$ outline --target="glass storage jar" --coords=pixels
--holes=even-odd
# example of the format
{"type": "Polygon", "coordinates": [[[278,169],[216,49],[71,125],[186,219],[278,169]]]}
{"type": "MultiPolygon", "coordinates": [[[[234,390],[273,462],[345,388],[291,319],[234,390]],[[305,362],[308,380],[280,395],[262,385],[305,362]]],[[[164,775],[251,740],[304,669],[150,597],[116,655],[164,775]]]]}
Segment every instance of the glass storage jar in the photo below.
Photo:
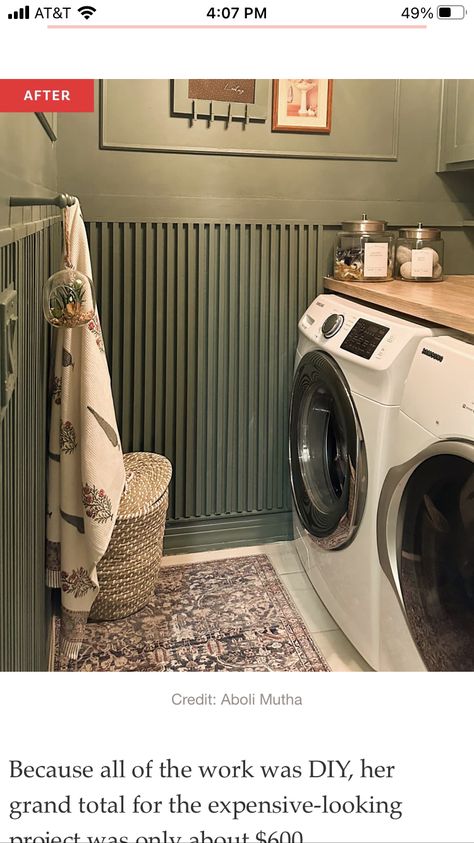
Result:
{"type": "Polygon", "coordinates": [[[396,246],[396,276],[403,280],[426,281],[443,281],[444,243],[439,229],[424,227],[420,222],[417,227],[401,229],[399,235],[396,246]]]}
{"type": "Polygon", "coordinates": [[[384,281],[389,280],[393,277],[394,255],[394,238],[393,234],[385,230],[386,222],[378,220],[369,220],[364,213],[361,220],[343,222],[341,231],[338,235],[336,240],[334,262],[334,277],[339,280],[350,281],[366,280],[371,281],[384,281]]]}

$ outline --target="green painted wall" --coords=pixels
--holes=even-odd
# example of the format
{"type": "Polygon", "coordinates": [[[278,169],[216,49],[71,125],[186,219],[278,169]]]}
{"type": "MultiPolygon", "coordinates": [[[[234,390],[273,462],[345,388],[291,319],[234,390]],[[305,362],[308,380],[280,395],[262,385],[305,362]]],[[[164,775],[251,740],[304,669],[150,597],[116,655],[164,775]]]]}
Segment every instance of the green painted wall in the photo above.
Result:
{"type": "Polygon", "coordinates": [[[170,102],[169,81],[119,81],[114,84],[119,95],[105,122],[106,139],[134,144],[155,141],[181,149],[181,154],[99,150],[99,110],[89,115],[65,115],[60,120],[59,168],[64,189],[79,192],[88,218],[104,220],[151,220],[161,217],[196,217],[268,219],[306,219],[330,225],[361,212],[361,203],[371,214],[397,224],[417,222],[420,214],[431,224],[457,225],[474,215],[474,182],[472,173],[436,174],[440,112],[441,82],[436,80],[403,80],[400,85],[398,128],[394,125],[394,81],[336,81],[334,87],[334,126],[330,137],[272,134],[268,125],[243,127],[195,122],[191,128],[186,118],[169,117],[170,102]],[[233,157],[222,155],[186,154],[185,148],[204,144],[216,148],[243,148],[244,139],[246,147],[304,154],[313,146],[318,155],[369,154],[366,160],[233,157]],[[370,160],[370,156],[390,152],[393,134],[398,153],[396,161],[370,160]]]}
{"type": "Polygon", "coordinates": [[[47,209],[40,206],[33,209],[25,209],[17,208],[10,211],[9,200],[11,195],[49,196],[58,193],[57,156],[56,145],[51,142],[42,126],[34,114],[16,114],[0,113],[0,230],[15,224],[39,219],[48,215],[47,209]]]}
{"type": "MultiPolygon", "coordinates": [[[[167,542],[172,549],[237,544],[289,534],[289,494],[286,467],[286,419],[297,319],[316,292],[316,278],[305,279],[305,291],[291,317],[295,324],[287,333],[278,357],[260,344],[261,332],[279,321],[285,304],[278,299],[277,277],[270,271],[267,301],[261,304],[261,253],[249,276],[257,288],[247,310],[238,310],[239,283],[220,286],[219,265],[232,266],[233,252],[225,236],[217,247],[217,276],[204,267],[195,289],[186,244],[174,240],[176,226],[227,220],[230,228],[259,223],[269,226],[298,221],[318,227],[315,262],[319,277],[330,268],[332,244],[339,221],[366,213],[387,220],[394,226],[422,222],[443,227],[447,249],[446,269],[452,273],[474,271],[473,229],[463,228],[463,220],[474,218],[474,173],[436,174],[442,82],[435,80],[407,80],[398,85],[392,80],[335,80],[331,136],[272,134],[268,125],[210,123],[171,116],[170,83],[165,80],[116,80],[106,84],[100,114],[98,90],[96,113],[64,116],[60,119],[59,173],[63,189],[80,196],[87,221],[91,221],[92,247],[101,299],[106,309],[115,301],[116,313],[107,311],[109,347],[123,337],[121,353],[110,361],[125,448],[153,447],[169,454],[175,463],[175,490],[184,490],[187,508],[173,511],[167,542]],[[272,379],[279,364],[283,379],[274,411],[280,421],[275,470],[266,477],[271,493],[269,506],[255,506],[255,480],[237,506],[204,505],[213,498],[192,490],[201,451],[208,449],[203,429],[188,419],[183,428],[193,433],[182,461],[175,445],[159,434],[151,438],[145,415],[167,413],[179,439],[183,429],[179,414],[192,411],[180,401],[189,392],[190,374],[181,366],[181,339],[189,330],[197,347],[206,347],[206,365],[200,381],[211,420],[225,407],[232,406],[244,431],[254,431],[255,404],[233,399],[241,377],[238,370],[219,375],[222,356],[222,312],[227,326],[246,333],[250,354],[245,373],[267,367],[272,379]],[[172,364],[165,388],[150,384],[156,369],[156,350],[164,347],[172,364]],[[133,324],[125,334],[120,301],[134,311],[137,296],[146,321],[133,324]],[[195,294],[215,308],[203,323],[192,303],[195,294]],[[167,248],[145,227],[165,226],[170,238],[167,248]],[[146,318],[147,289],[153,290],[152,313],[146,318]],[[124,377],[123,360],[129,359],[130,376],[124,377]],[[143,345],[136,338],[145,325],[143,345]],[[146,402],[148,409],[141,417],[140,403],[146,402]]],[[[233,483],[243,470],[241,463],[226,465],[226,449],[209,459],[207,484],[216,489],[233,483]]],[[[273,446],[262,429],[256,440],[255,465],[268,465],[273,446]]],[[[284,296],[299,288],[297,263],[290,264],[284,296]]],[[[270,245],[264,255],[271,268],[279,253],[270,245]]],[[[225,431],[225,418],[216,430],[225,431]]],[[[252,457],[247,449],[244,464],[252,457]]]]}

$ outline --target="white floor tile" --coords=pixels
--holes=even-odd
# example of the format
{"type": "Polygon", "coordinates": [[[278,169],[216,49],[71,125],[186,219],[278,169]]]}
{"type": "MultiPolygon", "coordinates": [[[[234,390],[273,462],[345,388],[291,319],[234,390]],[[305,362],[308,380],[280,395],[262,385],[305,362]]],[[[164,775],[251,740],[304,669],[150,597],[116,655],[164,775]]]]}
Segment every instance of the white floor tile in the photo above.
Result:
{"type": "Polygon", "coordinates": [[[292,600],[303,619],[310,632],[317,632],[331,630],[337,630],[338,626],[318,596],[308,579],[304,573],[285,574],[280,577],[283,584],[289,593],[292,600]]]}
{"type": "Polygon", "coordinates": [[[304,570],[293,542],[284,542],[273,545],[265,545],[265,552],[279,576],[289,574],[304,573],[304,570]]]}
{"type": "Polygon", "coordinates": [[[312,634],[313,639],[326,659],[332,671],[351,672],[360,672],[371,671],[372,669],[344,635],[340,629],[328,631],[316,632],[312,634]]]}

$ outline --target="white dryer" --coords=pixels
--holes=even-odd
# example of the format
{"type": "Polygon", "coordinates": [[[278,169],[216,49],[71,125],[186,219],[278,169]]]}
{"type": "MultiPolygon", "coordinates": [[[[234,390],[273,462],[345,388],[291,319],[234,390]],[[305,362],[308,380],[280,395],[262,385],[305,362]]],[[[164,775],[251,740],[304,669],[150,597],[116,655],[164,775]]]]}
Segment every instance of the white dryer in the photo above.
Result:
{"type": "Polygon", "coordinates": [[[396,452],[396,463],[388,473],[382,491],[378,515],[378,536],[380,560],[384,575],[381,581],[381,601],[380,668],[386,670],[404,670],[461,671],[474,670],[474,346],[455,338],[441,337],[420,343],[407,380],[402,401],[396,452]]]}
{"type": "Polygon", "coordinates": [[[394,446],[403,387],[420,339],[434,335],[430,329],[335,295],[320,295],[309,307],[299,322],[299,336],[290,409],[290,465],[296,545],[302,562],[315,589],[345,634],[373,667],[379,668],[379,604],[381,571],[378,559],[376,521],[380,492],[387,472],[394,464],[394,446]]]}

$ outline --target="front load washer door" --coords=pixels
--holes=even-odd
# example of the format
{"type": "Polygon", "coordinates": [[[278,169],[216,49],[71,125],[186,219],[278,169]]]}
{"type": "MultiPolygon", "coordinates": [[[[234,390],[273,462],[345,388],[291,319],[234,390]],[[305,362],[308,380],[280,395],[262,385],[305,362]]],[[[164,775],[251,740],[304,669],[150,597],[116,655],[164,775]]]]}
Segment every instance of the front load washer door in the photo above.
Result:
{"type": "Polygon", "coordinates": [[[361,520],[366,497],[367,477],[367,462],[359,418],[343,372],[331,356],[321,351],[311,351],[303,357],[295,373],[290,406],[290,468],[293,499],[300,521],[316,543],[324,549],[335,550],[349,544],[354,537],[361,520]]]}
{"type": "Polygon", "coordinates": [[[396,568],[390,571],[387,544],[379,543],[381,563],[398,594],[413,639],[428,670],[435,671],[474,671],[474,444],[450,442],[433,445],[413,464],[406,465],[404,478],[396,471],[392,479],[392,487],[398,473],[399,504],[391,522],[385,489],[382,494],[379,512],[379,536],[384,533],[383,519],[392,535],[392,551],[396,557],[396,568]]]}

